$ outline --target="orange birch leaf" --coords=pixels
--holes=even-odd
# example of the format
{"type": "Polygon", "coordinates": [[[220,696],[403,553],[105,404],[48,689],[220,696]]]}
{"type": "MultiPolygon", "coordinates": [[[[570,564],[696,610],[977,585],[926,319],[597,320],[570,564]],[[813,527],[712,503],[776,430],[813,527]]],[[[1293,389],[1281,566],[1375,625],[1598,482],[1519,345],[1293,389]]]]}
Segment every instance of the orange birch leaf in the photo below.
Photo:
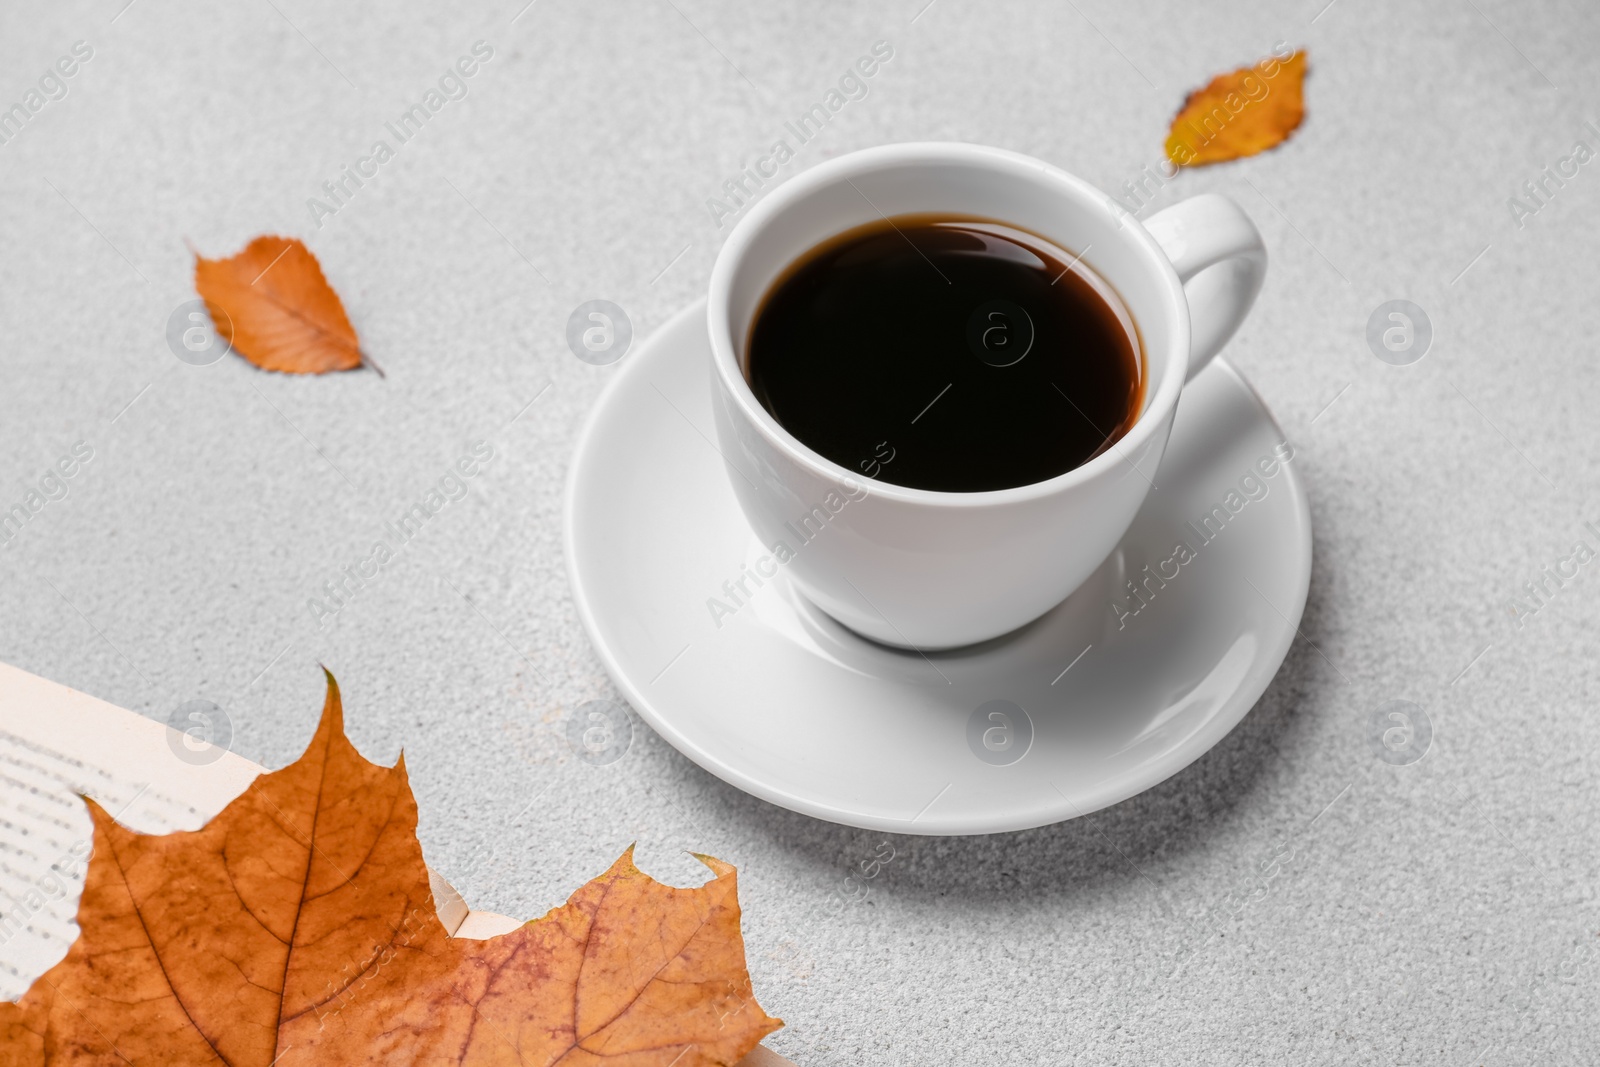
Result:
{"type": "Polygon", "coordinates": [[[299,239],[260,235],[232,258],[210,260],[196,254],[195,285],[218,331],[241,356],[262,369],[287,373],[314,374],[353,369],[365,362],[358,339],[337,294],[326,281],[317,259],[299,239]]]}
{"type": "Polygon", "coordinates": [[[630,852],[548,915],[488,940],[451,939],[436,915],[416,831],[417,811],[403,759],[390,769],[367,762],[345,737],[339,692],[331,676],[321,724],[303,757],[280,771],[264,774],[199,831],[145,836],[122,827],[90,800],[95,839],[78,916],[80,934],[65,957],[14,1004],[0,1002],[0,1067],[75,1067],[157,1063],[170,1067],[295,1067],[355,1063],[492,1067],[706,1067],[735,1063],[782,1023],[767,1016],[754,999],[745,965],[734,867],[705,857],[714,878],[696,889],[667,887],[636,869],[630,852]]]}
{"type": "Polygon", "coordinates": [[[1191,94],[1172,122],[1166,144],[1167,158],[1177,166],[1201,166],[1258,154],[1285,141],[1304,120],[1303,83],[1306,70],[1306,53],[1301,49],[1280,62],[1272,56],[1256,65],[1217,76],[1203,88],[1191,94]]]}

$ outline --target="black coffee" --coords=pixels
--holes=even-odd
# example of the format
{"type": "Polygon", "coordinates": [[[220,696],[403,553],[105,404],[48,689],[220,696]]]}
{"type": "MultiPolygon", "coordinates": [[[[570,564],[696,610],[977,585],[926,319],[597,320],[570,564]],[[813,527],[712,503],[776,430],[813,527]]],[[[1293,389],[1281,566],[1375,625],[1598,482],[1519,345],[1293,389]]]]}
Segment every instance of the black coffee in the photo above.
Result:
{"type": "Polygon", "coordinates": [[[989,221],[922,215],[886,220],[844,233],[810,252],[773,285],[758,310],[749,339],[746,373],[757,398],[782,426],[815,451],[856,473],[909,487],[968,492],[1004,489],[1049,479],[1077,467],[1112,445],[1135,421],[1142,401],[1143,377],[1136,328],[1114,292],[1073,255],[1031,234],[989,221]]]}

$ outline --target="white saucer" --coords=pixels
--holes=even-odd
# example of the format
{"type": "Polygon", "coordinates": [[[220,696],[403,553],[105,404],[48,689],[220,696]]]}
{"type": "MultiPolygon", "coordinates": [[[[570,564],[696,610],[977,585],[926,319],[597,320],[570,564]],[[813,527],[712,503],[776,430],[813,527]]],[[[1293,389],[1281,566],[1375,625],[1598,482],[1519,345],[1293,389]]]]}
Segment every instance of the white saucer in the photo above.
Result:
{"type": "Polygon", "coordinates": [[[966,834],[1019,830],[1088,813],[1146,790],[1196,760],[1239,722],[1269,684],[1295,637],[1310,581],[1311,529],[1306,496],[1290,461],[1265,478],[1254,466],[1285,440],[1267,409],[1234,368],[1219,358],[1186,388],[1155,488],[1117,550],[1086,584],[1039,622],[977,647],[929,655],[886,648],[855,636],[798,597],[779,572],[718,628],[707,599],[729,602],[722,586],[765,552],[745,523],[715,444],[703,302],[679,314],[625,360],[584,427],[570,471],[566,502],[566,549],[577,606],[609,673],[640,715],[670,743],[711,773],[762,799],[821,819],[893,833],[966,834]],[[1195,549],[1139,611],[1119,620],[1119,611],[1135,605],[1125,580],[1172,558],[1180,539],[1195,549]],[[1208,542],[1195,531],[1214,505],[1230,516],[1208,542]]]}

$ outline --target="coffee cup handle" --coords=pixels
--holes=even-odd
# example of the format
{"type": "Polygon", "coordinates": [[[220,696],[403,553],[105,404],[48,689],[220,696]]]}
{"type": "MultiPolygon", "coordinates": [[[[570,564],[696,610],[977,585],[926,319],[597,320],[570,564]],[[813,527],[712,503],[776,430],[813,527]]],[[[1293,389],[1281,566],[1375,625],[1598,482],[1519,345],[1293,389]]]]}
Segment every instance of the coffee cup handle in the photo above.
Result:
{"type": "Polygon", "coordinates": [[[1248,314],[1263,283],[1267,261],[1266,247],[1256,226],[1235,202],[1217,194],[1201,194],[1158,212],[1142,223],[1170,260],[1183,286],[1190,310],[1191,344],[1187,378],[1192,380],[1232,336],[1248,314]]]}

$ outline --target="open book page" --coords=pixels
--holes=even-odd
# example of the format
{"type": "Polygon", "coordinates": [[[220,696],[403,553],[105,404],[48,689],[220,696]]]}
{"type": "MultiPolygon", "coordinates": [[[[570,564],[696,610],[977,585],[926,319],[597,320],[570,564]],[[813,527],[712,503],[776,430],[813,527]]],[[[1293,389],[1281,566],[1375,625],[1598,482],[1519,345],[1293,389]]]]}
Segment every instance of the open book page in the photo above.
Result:
{"type": "MultiPolygon", "coordinates": [[[[0,663],[0,999],[16,1000],[49,968],[62,959],[78,933],[75,917],[92,842],[92,825],[81,797],[92,797],[122,824],[146,834],[198,829],[244,790],[264,769],[251,761],[162,724],[70,688],[0,663]]],[[[453,936],[485,939],[517,927],[521,921],[491,912],[471,911],[454,887],[430,870],[430,884],[440,921],[453,936]]],[[[790,1062],[759,1046],[738,1067],[781,1067],[790,1062]]]]}
{"type": "Polygon", "coordinates": [[[142,832],[159,833],[196,829],[242,791],[262,768],[222,749],[201,750],[193,739],[129,711],[0,663],[0,997],[14,1001],[44,972],[64,956],[77,935],[76,912],[92,841],[92,825],[81,796],[91,796],[121,823],[142,832]]]}

